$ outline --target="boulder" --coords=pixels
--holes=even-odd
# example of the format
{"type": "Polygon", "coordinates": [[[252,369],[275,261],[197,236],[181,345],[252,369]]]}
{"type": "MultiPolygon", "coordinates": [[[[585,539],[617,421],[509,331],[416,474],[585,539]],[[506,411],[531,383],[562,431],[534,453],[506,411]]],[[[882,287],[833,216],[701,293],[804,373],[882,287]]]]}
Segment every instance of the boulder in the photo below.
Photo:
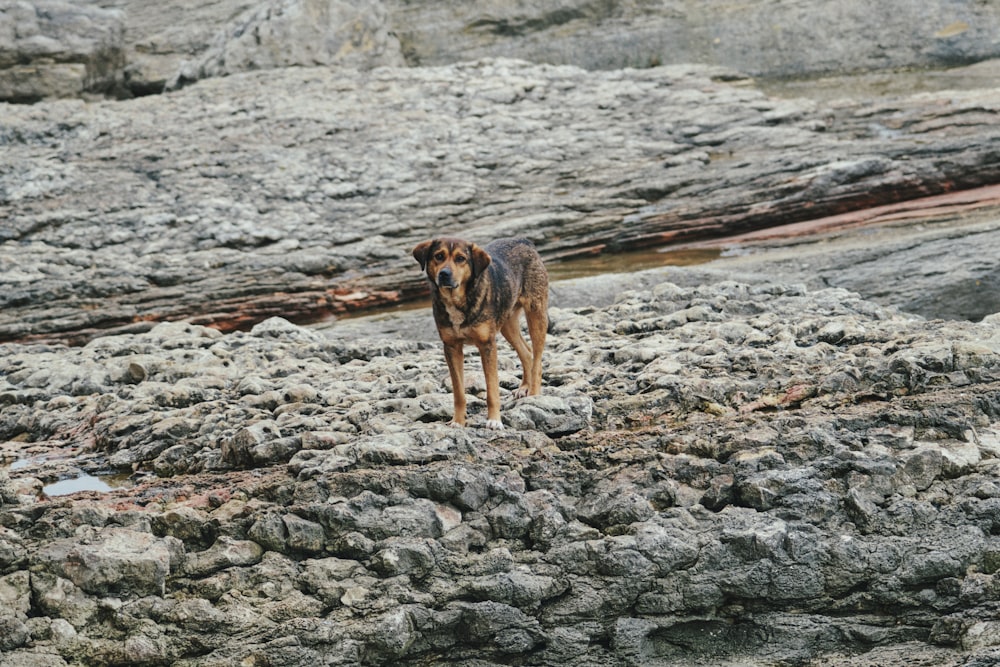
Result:
{"type": "Polygon", "coordinates": [[[103,597],[124,597],[163,594],[168,577],[179,568],[182,549],[180,541],[170,537],[158,538],[151,534],[113,526],[97,531],[85,531],[84,536],[54,541],[34,556],[33,560],[42,570],[67,580],[87,594],[103,597]]]}

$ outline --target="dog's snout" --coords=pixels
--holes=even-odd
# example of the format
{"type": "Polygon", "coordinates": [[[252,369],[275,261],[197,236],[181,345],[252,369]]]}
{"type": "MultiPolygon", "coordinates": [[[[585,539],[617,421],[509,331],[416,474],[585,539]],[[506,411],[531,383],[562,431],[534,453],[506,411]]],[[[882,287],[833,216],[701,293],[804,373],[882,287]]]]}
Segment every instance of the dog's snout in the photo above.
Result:
{"type": "Polygon", "coordinates": [[[443,268],[438,272],[437,281],[439,286],[448,287],[453,287],[453,277],[452,272],[450,268],[443,268]]]}

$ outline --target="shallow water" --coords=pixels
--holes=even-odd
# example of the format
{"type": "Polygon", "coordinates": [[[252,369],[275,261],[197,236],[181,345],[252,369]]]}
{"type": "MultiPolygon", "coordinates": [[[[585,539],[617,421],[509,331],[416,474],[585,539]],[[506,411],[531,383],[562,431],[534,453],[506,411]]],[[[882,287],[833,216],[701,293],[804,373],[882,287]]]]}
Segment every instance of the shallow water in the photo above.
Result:
{"type": "Polygon", "coordinates": [[[576,258],[565,261],[550,261],[545,264],[551,280],[563,280],[607,274],[631,272],[666,266],[689,266],[702,264],[718,259],[722,253],[722,249],[717,247],[690,247],[686,248],[665,247],[617,253],[604,253],[592,257],[576,258]]]}
{"type": "Polygon", "coordinates": [[[63,479],[43,487],[42,492],[49,497],[68,495],[76,492],[87,491],[108,492],[118,488],[129,486],[129,475],[125,474],[101,475],[92,475],[83,473],[75,477],[63,479]]]}
{"type": "Polygon", "coordinates": [[[43,487],[43,493],[49,497],[66,495],[82,491],[91,491],[106,492],[112,490],[112,486],[100,478],[88,474],[84,474],[78,477],[66,479],[47,485],[43,487]]]}

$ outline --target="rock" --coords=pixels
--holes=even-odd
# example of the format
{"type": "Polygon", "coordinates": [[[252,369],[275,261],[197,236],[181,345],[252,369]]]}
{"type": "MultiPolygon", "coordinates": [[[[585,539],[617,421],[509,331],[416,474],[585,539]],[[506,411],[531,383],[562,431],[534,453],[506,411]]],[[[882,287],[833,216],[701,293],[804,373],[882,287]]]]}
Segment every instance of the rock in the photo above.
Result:
{"type": "Polygon", "coordinates": [[[114,95],[122,93],[124,61],[124,18],[121,12],[92,5],[51,0],[6,2],[0,8],[0,101],[29,103],[48,98],[77,97],[86,93],[114,95]]]}
{"type": "Polygon", "coordinates": [[[30,641],[31,635],[26,625],[19,619],[7,616],[0,615],[0,649],[7,651],[18,648],[25,645],[30,641]]]}
{"type": "MultiPolygon", "coordinates": [[[[997,12],[987,4],[934,2],[917,10],[906,6],[883,9],[851,2],[834,7],[821,2],[757,4],[723,3],[709,10],[697,6],[595,5],[584,2],[524,2],[514,6],[487,0],[444,6],[428,2],[413,2],[290,4],[224,0],[194,7],[173,0],[153,6],[133,0],[109,0],[100,6],[119,9],[125,24],[126,85],[134,95],[159,93],[186,61],[203,62],[208,51],[221,49],[236,27],[264,27],[262,38],[275,39],[275,51],[321,53],[325,50],[316,43],[307,51],[304,36],[318,34],[324,14],[311,24],[300,26],[292,20],[304,8],[338,8],[377,17],[392,41],[395,58],[404,57],[409,65],[442,65],[484,57],[511,57],[554,64],[570,64],[591,69],[615,69],[695,62],[719,64],[766,78],[811,77],[830,72],[888,71],[897,72],[918,67],[938,68],[997,56],[991,35],[997,24],[997,12]],[[271,26],[296,27],[298,33],[266,29],[271,26]],[[291,16],[277,13],[284,8],[291,16]]],[[[276,56],[262,53],[264,62],[276,56]]]]}
{"type": "Polygon", "coordinates": [[[37,600],[37,607],[48,616],[60,619],[70,624],[75,630],[80,631],[87,627],[97,615],[99,610],[98,601],[86,594],[69,580],[50,574],[42,573],[32,578],[32,590],[37,600]]]}
{"type": "Polygon", "coordinates": [[[443,7],[430,2],[389,2],[393,21],[409,62],[425,65],[438,65],[465,59],[501,55],[557,64],[572,64],[593,69],[614,69],[694,62],[720,64],[765,77],[801,77],[835,71],[856,71],[951,62],[996,56],[997,51],[989,36],[1000,20],[995,9],[962,5],[968,16],[959,21],[952,5],[937,1],[921,7],[876,8],[855,2],[842,3],[835,10],[819,2],[758,4],[727,2],[707,7],[678,4],[666,5],[595,4],[584,2],[525,2],[514,5],[488,0],[443,7]],[[893,37],[881,40],[883,26],[893,37]]]}
{"type": "Polygon", "coordinates": [[[565,436],[585,429],[588,425],[592,410],[591,400],[585,396],[574,396],[566,400],[556,396],[533,396],[517,402],[505,415],[511,427],[523,430],[538,430],[551,437],[565,436]]]}
{"type": "Polygon", "coordinates": [[[395,66],[403,64],[398,41],[387,25],[386,10],[382,4],[373,0],[278,0],[266,3],[223,29],[197,62],[182,65],[174,80],[167,83],[168,90],[206,77],[227,75],[248,70],[271,69],[292,66],[340,66],[367,69],[377,66],[395,66]]]}
{"type": "Polygon", "coordinates": [[[156,534],[169,536],[177,539],[195,548],[205,548],[215,541],[215,529],[202,512],[190,507],[181,506],[168,511],[159,516],[153,518],[152,523],[153,530],[156,534]]]}
{"type": "Polygon", "coordinates": [[[405,574],[416,580],[422,579],[434,569],[435,561],[434,550],[435,542],[427,540],[414,540],[403,538],[388,538],[381,549],[372,557],[372,568],[384,576],[396,576],[405,574]]]}
{"type": "Polygon", "coordinates": [[[179,565],[181,543],[173,537],[158,538],[150,534],[113,526],[97,531],[85,531],[83,537],[54,541],[32,558],[35,564],[45,571],[66,579],[86,593],[104,597],[116,597],[149,595],[163,592],[167,578],[179,565]]]}
{"type": "Polygon", "coordinates": [[[306,553],[318,553],[323,551],[325,539],[323,527],[317,523],[303,519],[294,514],[286,514],[282,518],[287,534],[287,545],[290,550],[306,553]]]}
{"type": "MultiPolygon", "coordinates": [[[[54,498],[20,494],[0,507],[0,622],[6,631],[4,657],[30,664],[33,655],[96,663],[142,661],[310,664],[525,662],[547,666],[652,662],[679,667],[693,660],[868,665],[873,653],[891,663],[953,664],[990,657],[1000,566],[996,450],[1000,399],[993,329],[979,322],[924,320],[841,289],[733,279],[706,271],[662,269],[641,274],[610,304],[555,308],[542,396],[504,403],[508,428],[501,433],[420,420],[423,407],[449,398],[439,345],[411,336],[407,324],[330,326],[315,330],[273,318],[248,331],[224,333],[184,323],[162,324],[146,332],[99,337],[84,347],[4,344],[0,358],[0,446],[11,487],[58,477],[69,465],[102,476],[114,460],[129,472],[126,487],[54,498]],[[260,444],[288,439],[311,445],[289,457],[254,455],[260,444]],[[189,450],[185,467],[156,465],[177,445],[189,450]],[[564,418],[581,427],[537,432],[564,418]],[[824,382],[838,373],[852,382],[824,382]]],[[[500,368],[518,367],[513,349],[500,348],[500,368]]],[[[473,420],[486,408],[472,402],[473,420]]]]}
{"type": "MultiPolygon", "coordinates": [[[[834,102],[769,97],[733,72],[707,66],[675,66],[605,72],[500,59],[428,68],[378,68],[369,72],[323,68],[294,68],[233,74],[158,97],[90,104],[61,101],[7,109],[0,140],[13,168],[4,174],[0,211],[10,223],[0,230],[1,340],[86,341],[104,332],[142,333],[155,321],[186,319],[228,330],[245,329],[276,315],[298,322],[419,297],[428,289],[408,250],[443,227],[479,240],[501,235],[529,235],[549,261],[744,232],[988,183],[998,175],[989,149],[998,132],[996,95],[990,90],[927,93],[890,100],[847,99],[834,102]],[[586,174],[586,185],[552,198],[551,184],[586,174]],[[129,186],[129,210],[114,204],[123,183],[129,186]],[[320,220],[330,224],[330,234],[314,234],[320,220]]],[[[990,267],[975,257],[989,257],[994,230],[984,228],[949,250],[948,234],[935,227],[940,240],[931,246],[867,244],[858,255],[900,258],[893,275],[922,278],[898,294],[918,307],[919,294],[939,292],[936,302],[958,304],[957,290],[977,295],[980,318],[989,307],[990,267]],[[965,259],[953,282],[904,268],[950,254],[965,259]]],[[[881,259],[864,279],[849,266],[838,283],[855,290],[884,283],[881,259]]],[[[662,316],[677,327],[708,311],[680,308],[662,316]]],[[[436,417],[441,405],[412,406],[436,417]]]]}
{"type": "Polygon", "coordinates": [[[245,566],[255,564],[260,561],[263,555],[263,549],[253,541],[245,540],[235,540],[223,537],[206,550],[187,554],[184,560],[183,570],[190,576],[202,577],[226,568],[237,566],[245,566]]]}

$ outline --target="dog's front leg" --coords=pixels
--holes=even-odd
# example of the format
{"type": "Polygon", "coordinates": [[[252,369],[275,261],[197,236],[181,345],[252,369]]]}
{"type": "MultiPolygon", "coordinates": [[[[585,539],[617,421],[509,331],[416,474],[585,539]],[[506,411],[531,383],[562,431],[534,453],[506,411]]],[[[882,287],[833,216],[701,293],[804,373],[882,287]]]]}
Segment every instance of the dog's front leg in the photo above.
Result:
{"type": "Polygon", "coordinates": [[[462,342],[445,343],[445,355],[449,370],[452,387],[454,406],[454,416],[449,425],[454,426],[464,426],[466,422],[466,403],[464,379],[464,354],[462,342]]]}
{"type": "Polygon", "coordinates": [[[498,370],[497,349],[495,338],[491,338],[478,346],[482,362],[486,382],[488,419],[486,424],[487,428],[499,430],[504,429],[500,416],[500,404],[498,370]]]}

